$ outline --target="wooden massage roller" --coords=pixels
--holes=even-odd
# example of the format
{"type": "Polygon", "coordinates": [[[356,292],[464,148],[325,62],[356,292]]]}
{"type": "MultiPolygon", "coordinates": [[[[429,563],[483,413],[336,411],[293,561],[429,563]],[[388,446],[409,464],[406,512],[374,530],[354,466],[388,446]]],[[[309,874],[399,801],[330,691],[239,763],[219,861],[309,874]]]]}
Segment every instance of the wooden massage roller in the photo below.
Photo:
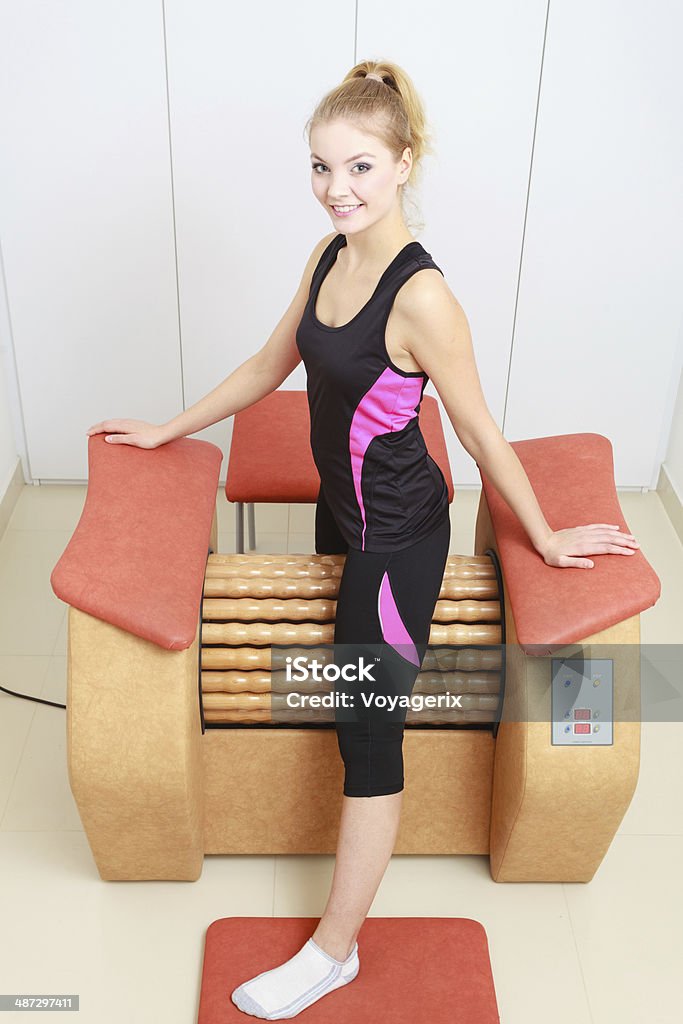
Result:
{"type": "MultiPolygon", "coordinates": [[[[314,655],[320,663],[332,662],[336,600],[346,555],[312,554],[212,554],[208,556],[203,590],[200,659],[202,701],[205,720],[211,723],[273,723],[273,711],[277,710],[277,721],[334,721],[330,708],[288,708],[280,681],[275,690],[271,673],[271,645],[286,645],[292,655],[310,653],[310,645],[330,645],[314,655]]],[[[502,639],[500,591],[495,567],[490,555],[450,555],[447,559],[440,593],[434,610],[428,648],[412,692],[416,694],[449,693],[460,698],[459,707],[407,708],[406,725],[482,723],[495,721],[501,693],[502,639]]],[[[334,685],[327,680],[310,680],[303,692],[331,693],[334,685]]],[[[301,692],[293,681],[286,692],[301,692]]]]}

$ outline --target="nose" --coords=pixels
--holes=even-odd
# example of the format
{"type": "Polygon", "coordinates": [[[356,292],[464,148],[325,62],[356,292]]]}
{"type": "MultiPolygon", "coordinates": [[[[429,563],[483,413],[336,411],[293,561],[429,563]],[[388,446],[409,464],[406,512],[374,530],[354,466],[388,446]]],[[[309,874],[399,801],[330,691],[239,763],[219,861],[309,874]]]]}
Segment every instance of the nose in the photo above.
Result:
{"type": "Polygon", "coordinates": [[[342,204],[350,198],[351,194],[351,190],[347,189],[342,181],[341,185],[336,186],[334,179],[331,179],[328,185],[328,197],[330,197],[330,202],[342,204]],[[337,191],[337,189],[343,189],[343,191],[337,191]]]}

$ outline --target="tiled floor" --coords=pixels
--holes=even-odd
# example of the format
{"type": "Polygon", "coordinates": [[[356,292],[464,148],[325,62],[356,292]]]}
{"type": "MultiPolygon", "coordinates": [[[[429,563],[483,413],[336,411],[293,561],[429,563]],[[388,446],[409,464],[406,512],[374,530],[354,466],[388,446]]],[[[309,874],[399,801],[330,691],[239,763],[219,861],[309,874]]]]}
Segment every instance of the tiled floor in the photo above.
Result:
{"type": "MultiPolygon", "coordinates": [[[[318,916],[323,910],[332,875],[334,857],[208,856],[198,882],[104,882],[99,878],[69,785],[66,761],[65,710],[0,694],[0,993],[79,993],[82,1024],[125,1022],[187,1024],[196,1019],[204,934],[212,920],[233,915],[318,916]]],[[[643,723],[641,771],[635,796],[595,878],[588,884],[498,884],[491,881],[487,857],[393,857],[373,904],[370,915],[433,915],[478,919],[487,930],[502,1024],[673,1024],[680,1021],[680,965],[683,961],[683,803],[681,788],[683,730],[679,724],[643,723]]],[[[84,486],[26,486],[0,544],[0,685],[63,703],[66,697],[66,607],[53,595],[48,578],[71,535],[83,507],[84,486]]],[[[641,617],[643,643],[682,643],[683,550],[655,494],[619,493],[626,520],[662,581],[663,598],[641,617]]],[[[258,550],[274,552],[313,551],[313,506],[283,506],[256,507],[258,550]]],[[[452,509],[452,553],[471,553],[478,491],[458,491],[452,509]]],[[[219,551],[234,551],[234,512],[219,492],[219,551]]],[[[2,1020],[27,1019],[11,1011],[2,1020]]]]}

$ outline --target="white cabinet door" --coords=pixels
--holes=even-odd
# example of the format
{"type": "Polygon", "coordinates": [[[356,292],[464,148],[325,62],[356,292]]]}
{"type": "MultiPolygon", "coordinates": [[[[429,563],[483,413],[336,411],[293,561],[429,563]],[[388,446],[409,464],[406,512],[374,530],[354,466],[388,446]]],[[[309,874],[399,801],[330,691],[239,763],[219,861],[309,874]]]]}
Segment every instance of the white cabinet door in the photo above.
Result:
{"type": "Polygon", "coordinates": [[[96,4],[74,0],[68,4],[37,3],[3,4],[0,15],[0,65],[2,73],[0,112],[0,229],[7,299],[30,473],[33,479],[83,480],[87,478],[87,426],[108,417],[131,417],[164,422],[182,406],[182,387],[162,5],[151,0],[125,0],[96,4]]]}
{"type": "Polygon", "coordinates": [[[671,378],[676,364],[683,270],[683,189],[683,137],[680,130],[683,105],[683,79],[680,72],[680,41],[683,36],[683,9],[670,1],[644,5],[631,0],[567,0],[550,6],[510,374],[505,433],[508,439],[592,430],[611,439],[618,487],[655,487],[669,432],[675,394],[671,378]]]}
{"type": "MultiPolygon", "coordinates": [[[[175,217],[179,257],[179,284],[185,406],[190,407],[265,344],[294,296],[310,253],[321,238],[335,228],[311,190],[310,150],[303,130],[318,101],[352,66],[355,6],[351,0],[330,6],[307,0],[294,6],[276,3],[231,5],[203,0],[190,4],[183,0],[166,0],[170,116],[173,147],[175,217]]],[[[220,479],[225,479],[233,422],[232,416],[193,435],[216,443],[225,453],[220,479]]],[[[306,378],[301,362],[281,387],[305,390],[306,378]]]]}
{"type": "MultiPolygon", "coordinates": [[[[426,0],[417,8],[406,0],[390,5],[380,0],[360,0],[358,56],[384,56],[402,65],[415,82],[433,129],[435,154],[425,160],[420,202],[425,228],[419,239],[443,271],[450,288],[468,317],[482,387],[492,415],[502,429],[512,345],[515,307],[544,32],[546,4],[540,0],[516,4],[498,0],[482,4],[447,4],[437,0],[426,0]]],[[[442,404],[441,413],[454,480],[459,485],[481,485],[476,464],[458,441],[442,404]]],[[[431,382],[426,393],[437,394],[431,382]]]]}
{"type": "MultiPolygon", "coordinates": [[[[389,6],[381,0],[361,0],[357,54],[395,59],[414,79],[435,130],[436,158],[426,162],[422,201],[426,227],[420,239],[439,265],[468,316],[482,384],[490,410],[508,440],[582,431],[603,432],[614,443],[616,480],[619,486],[653,486],[665,449],[675,397],[676,335],[680,319],[680,284],[683,261],[680,116],[683,80],[674,60],[683,29],[683,10],[664,0],[647,7],[630,0],[559,2],[546,7],[545,2],[446,5],[438,0],[425,0],[416,19],[414,6],[402,0],[389,6]]],[[[461,484],[478,484],[477,467],[458,443],[442,407],[455,479],[461,484]]]]}

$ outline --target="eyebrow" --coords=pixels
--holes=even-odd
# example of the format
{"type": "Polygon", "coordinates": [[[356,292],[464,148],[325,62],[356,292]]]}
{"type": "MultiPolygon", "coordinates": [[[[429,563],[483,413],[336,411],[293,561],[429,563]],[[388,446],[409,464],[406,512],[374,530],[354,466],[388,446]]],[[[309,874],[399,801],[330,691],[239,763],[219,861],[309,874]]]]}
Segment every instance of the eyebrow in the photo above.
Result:
{"type": "MultiPolygon", "coordinates": [[[[367,156],[375,158],[374,154],[368,153],[360,153],[352,157],[345,162],[351,162],[358,159],[363,156],[367,156]]],[[[311,152],[311,158],[322,161],[322,158],[311,152]]]]}

